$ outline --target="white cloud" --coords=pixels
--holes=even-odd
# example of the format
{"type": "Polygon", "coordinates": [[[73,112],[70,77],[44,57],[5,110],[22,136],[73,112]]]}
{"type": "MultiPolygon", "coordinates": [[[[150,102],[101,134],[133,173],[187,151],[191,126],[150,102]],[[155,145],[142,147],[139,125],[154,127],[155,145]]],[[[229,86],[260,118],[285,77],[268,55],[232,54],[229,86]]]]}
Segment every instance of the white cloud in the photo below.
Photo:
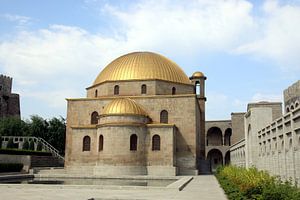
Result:
{"type": "Polygon", "coordinates": [[[2,14],[4,15],[0,15],[0,17],[12,22],[16,22],[17,23],[17,27],[20,28],[25,27],[23,26],[29,25],[32,20],[33,19],[27,16],[16,15],[8,14],[2,14]]]}
{"type": "Polygon", "coordinates": [[[251,101],[254,102],[266,101],[275,102],[281,102],[283,101],[282,96],[283,95],[273,94],[267,94],[257,93],[253,95],[251,101]]]}
{"type": "Polygon", "coordinates": [[[263,17],[258,19],[259,31],[259,37],[255,38],[250,42],[245,44],[241,44],[235,51],[237,53],[247,54],[251,54],[261,59],[267,59],[273,61],[283,69],[286,70],[293,70],[300,71],[300,62],[299,58],[300,46],[300,6],[293,5],[279,5],[277,1],[266,1],[263,7],[264,15],[263,17]]]}
{"type": "MultiPolygon", "coordinates": [[[[246,0],[212,1],[206,0],[192,1],[177,1],[165,0],[160,2],[147,0],[135,3],[124,9],[110,5],[100,8],[107,15],[117,21],[117,25],[109,36],[104,36],[99,33],[92,33],[82,28],[63,25],[51,25],[43,29],[29,31],[22,30],[10,40],[0,41],[0,65],[4,72],[13,76],[18,90],[22,92],[26,86],[26,92],[31,93],[33,98],[38,98],[52,106],[64,107],[65,103],[63,96],[83,94],[84,87],[89,86],[100,71],[108,62],[120,55],[135,50],[148,50],[157,51],[173,57],[180,56],[188,57],[205,52],[220,52],[244,54],[248,54],[263,58],[267,58],[274,61],[280,65],[288,68],[299,69],[300,61],[297,54],[300,50],[300,7],[293,5],[277,4],[276,1],[267,1],[262,9],[262,15],[256,17],[253,13],[253,5],[246,0]]],[[[207,108],[220,114],[220,106],[219,101],[214,103],[213,99],[222,100],[228,108],[223,112],[231,113],[231,107],[244,105],[244,103],[224,96],[213,95],[207,108]]],[[[5,17],[9,20],[25,24],[31,21],[30,17],[7,15],[5,17]]],[[[258,94],[255,98],[260,99],[258,94]]]]}

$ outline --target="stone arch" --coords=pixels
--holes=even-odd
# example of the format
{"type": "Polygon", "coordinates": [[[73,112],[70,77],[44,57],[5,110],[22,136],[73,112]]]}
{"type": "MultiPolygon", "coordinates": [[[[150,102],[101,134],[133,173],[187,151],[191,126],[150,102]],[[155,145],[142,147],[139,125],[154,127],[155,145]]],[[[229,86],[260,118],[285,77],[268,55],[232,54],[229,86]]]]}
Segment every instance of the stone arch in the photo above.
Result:
{"type": "Polygon", "coordinates": [[[147,87],[144,83],[141,87],[141,94],[146,94],[147,92],[147,87]]]}
{"type": "Polygon", "coordinates": [[[104,140],[103,135],[100,135],[99,138],[99,152],[102,151],[103,151],[104,140]]]}
{"type": "Polygon", "coordinates": [[[222,165],[223,165],[223,156],[221,151],[217,149],[212,149],[208,152],[207,157],[208,162],[209,160],[210,168],[211,172],[215,172],[215,171],[217,167],[217,166],[222,165]]]}
{"type": "Polygon", "coordinates": [[[227,151],[225,154],[225,165],[229,165],[230,163],[230,151],[227,151]]]}
{"type": "Polygon", "coordinates": [[[208,129],[207,134],[207,146],[221,146],[223,145],[222,138],[222,132],[220,128],[216,127],[212,127],[208,129]]]}
{"type": "Polygon", "coordinates": [[[291,104],[290,109],[290,111],[293,111],[294,109],[294,104],[291,104]]]}
{"type": "Polygon", "coordinates": [[[98,112],[94,111],[91,115],[91,124],[98,124],[99,115],[98,112]]]}
{"type": "Polygon", "coordinates": [[[175,95],[176,93],[176,88],[174,86],[172,89],[172,95],[175,95]]]}
{"type": "Polygon", "coordinates": [[[231,128],[227,128],[225,131],[224,140],[224,145],[229,146],[231,146],[231,142],[232,130],[231,128]]]}
{"type": "Polygon", "coordinates": [[[155,134],[152,138],[152,151],[160,151],[160,142],[161,144],[160,140],[160,136],[156,134],[156,136],[155,134]]]}
{"type": "Polygon", "coordinates": [[[286,110],[287,113],[290,112],[290,109],[287,105],[286,110]]]}
{"type": "Polygon", "coordinates": [[[295,109],[298,108],[299,104],[299,102],[297,100],[295,103],[295,109]]]}
{"type": "Polygon", "coordinates": [[[91,140],[89,136],[84,136],[83,141],[82,151],[90,151],[90,148],[91,140]]]}
{"type": "Polygon", "coordinates": [[[168,112],[166,110],[162,110],[160,114],[160,123],[168,123],[168,112]]]}
{"type": "Polygon", "coordinates": [[[130,151],[137,151],[137,144],[138,138],[136,134],[132,134],[130,137],[130,151]]]}
{"type": "Polygon", "coordinates": [[[120,89],[119,85],[115,85],[114,88],[114,95],[119,95],[119,89],[120,89]]]}

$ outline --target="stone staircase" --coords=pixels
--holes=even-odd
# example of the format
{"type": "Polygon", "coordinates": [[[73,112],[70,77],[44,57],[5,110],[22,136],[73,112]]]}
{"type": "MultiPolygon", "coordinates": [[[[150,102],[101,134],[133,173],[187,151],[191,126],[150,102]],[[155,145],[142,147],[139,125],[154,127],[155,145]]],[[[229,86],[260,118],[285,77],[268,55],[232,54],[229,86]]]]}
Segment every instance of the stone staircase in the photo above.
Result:
{"type": "Polygon", "coordinates": [[[31,156],[31,168],[42,167],[62,167],[64,166],[64,162],[60,158],[53,156],[31,156]]]}

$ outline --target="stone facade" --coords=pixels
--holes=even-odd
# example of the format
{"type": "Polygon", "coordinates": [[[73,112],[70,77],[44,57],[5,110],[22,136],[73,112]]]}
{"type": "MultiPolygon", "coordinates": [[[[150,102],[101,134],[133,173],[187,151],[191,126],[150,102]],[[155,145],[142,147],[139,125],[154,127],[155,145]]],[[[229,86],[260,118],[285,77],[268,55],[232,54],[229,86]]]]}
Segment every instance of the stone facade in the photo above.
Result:
{"type": "Polygon", "coordinates": [[[279,176],[284,180],[292,179],[294,181],[299,182],[300,178],[300,130],[300,107],[296,106],[296,102],[300,95],[299,90],[299,81],[284,91],[285,115],[281,114],[282,108],[281,103],[274,103],[262,102],[248,105],[248,110],[245,115],[244,132],[246,137],[230,147],[231,161],[232,164],[240,166],[252,167],[253,166],[261,170],[265,170],[269,172],[273,175],[279,176]]]}
{"type": "Polygon", "coordinates": [[[298,81],[286,89],[284,91],[284,103],[285,111],[286,113],[291,111],[299,107],[300,99],[300,80],[298,81]]]}
{"type": "MultiPolygon", "coordinates": [[[[96,80],[101,81],[87,88],[87,98],[68,99],[67,114],[67,124],[65,166],[70,173],[87,173],[101,175],[146,175],[167,176],[179,174],[199,174],[201,164],[205,158],[205,122],[205,108],[204,81],[206,77],[193,76],[182,83],[180,77],[185,77],[185,74],[172,74],[170,80],[160,80],[171,75],[167,71],[161,69],[170,64],[163,63],[159,69],[161,74],[153,74],[160,78],[142,79],[111,80],[110,74],[105,74],[106,81],[101,73],[96,80]],[[154,149],[154,139],[159,137],[160,150],[154,149]],[[132,138],[137,138],[136,149],[132,149],[132,138]],[[86,140],[89,148],[85,149],[86,140]],[[174,78],[180,81],[170,81],[174,78]],[[93,116],[98,116],[94,121],[93,116]]],[[[127,76],[127,71],[133,68],[128,65],[128,62],[135,67],[136,59],[130,61],[130,54],[124,65],[119,68],[114,77],[121,77],[121,72],[127,76]]],[[[147,63],[150,54],[146,53],[137,53],[140,61],[143,56],[147,56],[147,63]]],[[[108,67],[113,71],[120,65],[114,65],[114,60],[108,67]]],[[[149,65],[144,63],[139,63],[139,67],[149,65]]],[[[133,71],[133,77],[139,72],[133,71]]],[[[155,64],[160,65],[156,60],[155,64]]],[[[145,73],[140,75],[144,77],[145,73]]]]}
{"type": "Polygon", "coordinates": [[[5,76],[1,74],[0,77],[0,118],[8,117],[11,116],[16,117],[20,117],[20,104],[19,95],[14,93],[12,93],[12,78],[5,76]]]}

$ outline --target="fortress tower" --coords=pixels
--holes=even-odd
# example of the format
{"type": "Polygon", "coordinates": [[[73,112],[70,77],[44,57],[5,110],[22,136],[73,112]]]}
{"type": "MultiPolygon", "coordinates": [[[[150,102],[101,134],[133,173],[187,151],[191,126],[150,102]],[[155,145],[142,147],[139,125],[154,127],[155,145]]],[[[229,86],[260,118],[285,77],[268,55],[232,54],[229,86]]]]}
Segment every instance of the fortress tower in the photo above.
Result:
{"type": "Polygon", "coordinates": [[[12,93],[12,78],[1,74],[0,77],[0,118],[8,117],[9,116],[13,116],[20,117],[20,107],[19,94],[12,93]]]}

